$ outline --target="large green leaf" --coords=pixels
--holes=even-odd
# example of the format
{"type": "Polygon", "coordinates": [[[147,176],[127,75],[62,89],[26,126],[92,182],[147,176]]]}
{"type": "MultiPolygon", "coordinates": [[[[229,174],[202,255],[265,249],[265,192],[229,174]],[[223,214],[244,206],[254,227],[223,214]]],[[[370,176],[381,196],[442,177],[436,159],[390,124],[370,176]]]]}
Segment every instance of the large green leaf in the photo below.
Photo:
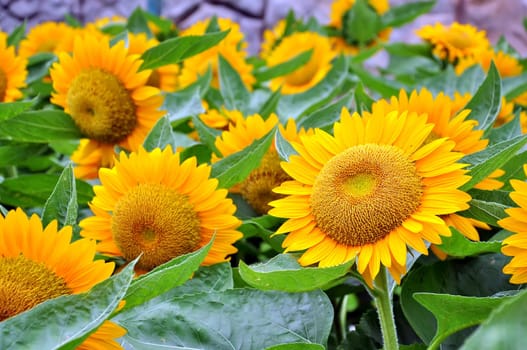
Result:
{"type": "Polygon", "coordinates": [[[296,119],[300,116],[315,110],[323,106],[333,98],[338,91],[340,87],[344,82],[348,73],[348,61],[343,55],[335,60],[331,69],[321,82],[305,92],[294,94],[283,95],[280,100],[277,107],[277,113],[281,120],[285,121],[290,118],[296,119]]]}
{"type": "Polygon", "coordinates": [[[230,64],[221,54],[218,59],[219,69],[220,92],[224,99],[226,108],[230,110],[237,110],[242,112],[242,114],[247,114],[248,108],[248,104],[250,100],[250,95],[248,90],[237,71],[230,64]]]}
{"type": "Polygon", "coordinates": [[[526,180],[526,175],[523,169],[522,164],[527,164],[527,151],[522,151],[514,156],[504,165],[499,168],[506,172],[500,179],[505,184],[502,190],[512,190],[510,183],[510,179],[526,180]]]}
{"type": "Polygon", "coordinates": [[[453,257],[461,257],[472,256],[487,253],[499,253],[501,249],[501,242],[497,241],[483,241],[479,242],[471,241],[464,236],[457,230],[451,226],[452,236],[442,238],[442,244],[438,246],[442,251],[453,257]]]}
{"type": "Polygon", "coordinates": [[[522,74],[514,77],[503,78],[503,93],[508,101],[509,101],[520,95],[526,91],[527,91],[527,71],[522,74]]]}
{"type": "Polygon", "coordinates": [[[16,27],[9,35],[6,42],[7,46],[19,47],[18,46],[21,40],[25,37],[26,33],[27,20],[24,20],[21,24],[16,27]]]}
{"type": "Polygon", "coordinates": [[[492,62],[487,74],[487,76],[474,95],[464,108],[472,110],[468,117],[478,121],[477,129],[484,130],[486,134],[492,127],[501,107],[501,79],[494,63],[492,62]]]}
{"type": "MultiPolygon", "coordinates": [[[[484,254],[476,257],[468,257],[464,259],[455,259],[437,262],[410,270],[409,274],[404,278],[400,295],[400,300],[403,312],[416,334],[426,343],[430,343],[436,332],[437,326],[433,314],[414,299],[413,295],[420,292],[481,297],[491,296],[502,291],[515,289],[516,287],[508,283],[508,277],[502,273],[502,268],[510,259],[501,254],[484,254]]],[[[463,339],[463,335],[455,335],[446,340],[454,349],[463,339]]]]}
{"type": "Polygon", "coordinates": [[[326,344],[333,318],[333,309],[328,297],[322,291],[314,291],[306,293],[289,293],[273,291],[263,291],[252,289],[233,289],[225,291],[176,296],[158,303],[150,303],[138,306],[135,312],[117,316],[114,320],[129,330],[124,339],[131,349],[149,349],[163,345],[167,348],[224,349],[263,349],[275,345],[289,343],[326,344]]]}
{"type": "Polygon", "coordinates": [[[60,226],[70,225],[72,226],[76,224],[78,211],[78,207],[75,178],[71,164],[69,164],[62,172],[58,179],[55,187],[45,204],[41,215],[43,224],[45,226],[55,219],[57,220],[60,226]]]}
{"type": "Polygon", "coordinates": [[[381,18],[382,23],[384,27],[398,27],[404,24],[412,21],[419,16],[430,11],[434,6],[436,2],[435,0],[431,1],[423,1],[409,2],[399,6],[392,6],[381,18]]]}
{"type": "Polygon", "coordinates": [[[356,74],[364,85],[365,86],[377,92],[384,98],[389,98],[392,96],[398,96],[400,90],[406,87],[404,85],[396,81],[392,81],[385,78],[375,76],[370,72],[365,69],[361,66],[352,64],[351,67],[352,72],[356,74]]]}
{"type": "Polygon", "coordinates": [[[146,137],[143,145],[146,150],[150,151],[156,148],[164,149],[166,146],[170,145],[173,151],[175,151],[180,147],[189,147],[196,144],[197,142],[190,138],[188,135],[174,132],[170,123],[167,117],[160,118],[158,121],[150,131],[146,137]]]}
{"type": "Polygon", "coordinates": [[[283,221],[283,219],[278,218],[268,215],[261,215],[263,216],[254,217],[249,219],[245,219],[239,229],[243,233],[245,238],[253,237],[255,236],[262,239],[272,247],[275,252],[283,252],[282,243],[285,238],[284,235],[274,235],[276,229],[283,221]]]}
{"type": "Polygon", "coordinates": [[[417,301],[433,313],[437,321],[437,329],[436,334],[430,343],[429,348],[434,349],[438,347],[449,335],[466,328],[480,324],[488,317],[490,313],[500,305],[512,297],[470,297],[455,295],[427,293],[417,293],[413,295],[417,301]]]}
{"type": "Polygon", "coordinates": [[[463,190],[468,190],[505,164],[520,151],[527,142],[527,135],[522,135],[509,140],[492,145],[479,152],[470,154],[462,158],[459,162],[470,164],[469,168],[471,177],[469,181],[460,188],[463,190]]]}
{"type": "Polygon", "coordinates": [[[499,127],[495,127],[491,128],[488,135],[489,141],[489,145],[491,145],[505,141],[513,139],[523,134],[520,119],[520,115],[521,114],[517,113],[514,118],[514,119],[499,127]]]}
{"type": "Polygon", "coordinates": [[[221,134],[221,131],[209,127],[197,116],[192,116],[192,120],[194,127],[197,132],[199,136],[200,141],[216,154],[217,156],[221,156],[221,153],[217,149],[215,145],[216,138],[221,134]]]}
{"type": "Polygon", "coordinates": [[[251,265],[247,265],[241,260],[239,264],[239,272],[244,281],[250,285],[261,290],[279,290],[289,292],[300,292],[314,290],[319,288],[323,288],[332,282],[345,276],[354,262],[353,261],[340,265],[326,268],[308,267],[304,268],[300,266],[295,258],[288,254],[280,254],[264,263],[251,265]]]}
{"type": "Polygon", "coordinates": [[[473,199],[469,203],[471,207],[467,210],[460,213],[465,216],[479,220],[494,226],[498,226],[496,222],[507,216],[504,210],[509,207],[501,203],[489,202],[473,199]]]}
{"type": "Polygon", "coordinates": [[[213,243],[213,239],[207,244],[194,252],[177,257],[168,262],[157,267],[146,274],[142,275],[133,281],[128,290],[125,297],[126,303],[123,310],[129,309],[141,304],[169,290],[182,284],[189,279],[194,271],[196,271],[201,263],[207,255],[213,243]]]}
{"type": "Polygon", "coordinates": [[[0,103],[0,122],[7,120],[19,114],[28,110],[35,105],[36,100],[31,100],[29,101],[5,102],[0,103]]]}
{"type": "Polygon", "coordinates": [[[274,91],[269,97],[262,105],[259,111],[257,111],[263,119],[267,119],[271,114],[272,113],[276,111],[279,102],[282,95],[281,93],[281,89],[277,89],[279,90],[274,91]]]}
{"type": "Polygon", "coordinates": [[[144,11],[138,6],[130,15],[127,22],[126,27],[129,32],[137,34],[142,33],[147,35],[147,37],[152,37],[153,35],[148,25],[148,21],[145,15],[145,11],[144,11]]]}
{"type": "Polygon", "coordinates": [[[4,122],[0,123],[0,139],[38,143],[45,143],[57,140],[79,139],[81,134],[70,116],[62,111],[56,110],[40,110],[36,111],[28,111],[17,115],[4,122]]]}
{"type": "Polygon", "coordinates": [[[74,349],[93,331],[99,327],[114,311],[124,296],[128,287],[132,281],[135,261],[127,266],[118,274],[98,284],[86,293],[73,295],[69,295],[49,300],[27,311],[0,323],[0,348],[5,349],[17,348],[22,349],[74,349]]]}
{"type": "Polygon", "coordinates": [[[291,144],[285,138],[280,130],[277,131],[275,135],[275,147],[278,153],[279,157],[283,160],[288,161],[290,156],[296,154],[298,154],[291,144]]]}
{"type": "Polygon", "coordinates": [[[299,118],[298,123],[298,128],[305,128],[306,130],[310,128],[324,128],[333,125],[336,121],[340,119],[341,112],[343,107],[349,108],[353,100],[354,92],[350,91],[331,103],[329,103],[321,108],[309,114],[299,118]]]}
{"type": "Polygon", "coordinates": [[[280,64],[263,69],[255,72],[255,78],[260,82],[266,81],[281,76],[288,74],[298,69],[304,65],[310,60],[312,53],[312,49],[303,52],[295,56],[289,60],[280,64]]]}
{"type": "Polygon", "coordinates": [[[47,145],[37,144],[19,143],[21,144],[9,144],[4,146],[0,146],[0,166],[14,166],[26,163],[30,158],[40,154],[47,149],[47,145]]]}
{"type": "Polygon", "coordinates": [[[196,36],[182,36],[166,40],[155,46],[145,51],[141,57],[144,61],[140,68],[141,70],[157,68],[169,64],[174,64],[204,51],[217,44],[226,37],[229,31],[221,31],[223,32],[212,33],[196,36]]]}
{"type": "Polygon", "coordinates": [[[188,87],[180,91],[165,94],[164,99],[164,103],[161,109],[167,111],[167,118],[172,122],[203,113],[204,109],[201,102],[202,90],[201,86],[198,84],[193,84],[188,87]]]}
{"type": "Polygon", "coordinates": [[[275,132],[275,128],[259,139],[255,140],[252,144],[240,151],[223,158],[212,164],[211,178],[212,177],[219,179],[219,188],[229,188],[245,179],[249,175],[251,171],[258,167],[262,158],[268,150],[274,138],[275,132]]]}
{"type": "Polygon", "coordinates": [[[499,349],[523,349],[525,346],[525,325],[527,322],[527,294],[523,292],[513,297],[509,298],[492,311],[490,315],[481,325],[466,341],[461,348],[462,350],[499,349]]]}
{"type": "Polygon", "coordinates": [[[369,5],[367,0],[356,0],[348,11],[344,15],[342,19],[342,32],[345,39],[350,43],[356,44],[360,46],[364,46],[369,43],[377,37],[378,33],[382,28],[381,18],[374,8],[369,5]]]}
{"type": "MultiPolygon", "coordinates": [[[[38,173],[40,174],[22,175],[17,177],[5,179],[0,185],[0,202],[7,205],[25,207],[42,207],[52,193],[59,179],[58,175],[38,173]]],[[[81,180],[76,180],[77,201],[81,204],[85,204],[93,198],[93,191],[91,185],[81,180]]]]}

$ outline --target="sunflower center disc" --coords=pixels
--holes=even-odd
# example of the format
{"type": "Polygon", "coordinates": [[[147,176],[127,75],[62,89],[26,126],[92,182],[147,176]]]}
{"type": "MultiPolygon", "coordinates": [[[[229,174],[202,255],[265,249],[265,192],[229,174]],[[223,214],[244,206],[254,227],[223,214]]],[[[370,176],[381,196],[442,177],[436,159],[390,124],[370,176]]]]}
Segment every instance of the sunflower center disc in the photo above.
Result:
{"type": "Polygon", "coordinates": [[[275,150],[269,150],[264,156],[259,167],[252,171],[246,179],[241,183],[240,192],[244,199],[260,214],[266,214],[271,207],[267,204],[271,201],[281,198],[283,196],[273,192],[272,189],[278,186],[283,182],[291,179],[280,166],[280,160],[278,154],[275,150]]]}
{"type": "Polygon", "coordinates": [[[112,221],[112,231],[114,239],[127,261],[132,260],[141,254],[143,254],[137,266],[142,269],[149,270],[166,262],[175,257],[192,252],[196,249],[200,241],[200,220],[188,198],[174,190],[159,184],[140,184],[132,189],[116,203],[112,221]]]}
{"type": "Polygon", "coordinates": [[[0,69],[0,102],[3,101],[4,101],[7,89],[7,77],[6,75],[2,69],[0,69]]]}
{"type": "Polygon", "coordinates": [[[82,71],[73,81],[67,95],[67,103],[69,111],[74,121],[84,135],[99,142],[108,143],[118,143],[127,137],[134,129],[136,125],[136,108],[129,91],[125,87],[114,75],[99,69],[94,68],[82,71]]]}
{"type": "Polygon", "coordinates": [[[311,199],[312,211],[318,226],[330,237],[339,243],[351,246],[360,246],[377,242],[397,227],[415,211],[419,205],[422,194],[421,178],[416,174],[415,166],[399,148],[389,145],[366,144],[352,147],[338,154],[325,164],[314,183],[311,199]]]}
{"type": "Polygon", "coordinates": [[[16,315],[31,308],[44,301],[63,295],[71,294],[71,290],[68,288],[64,279],[58,276],[44,265],[26,258],[22,255],[15,257],[0,257],[0,321],[16,315]]]}

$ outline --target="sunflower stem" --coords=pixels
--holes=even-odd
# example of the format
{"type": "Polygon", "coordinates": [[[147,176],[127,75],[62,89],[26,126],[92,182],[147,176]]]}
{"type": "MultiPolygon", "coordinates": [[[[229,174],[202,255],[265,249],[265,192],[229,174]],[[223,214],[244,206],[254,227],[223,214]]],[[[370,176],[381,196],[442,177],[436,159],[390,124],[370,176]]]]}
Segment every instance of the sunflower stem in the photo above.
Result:
{"type": "Polygon", "coordinates": [[[391,293],[390,293],[386,269],[382,267],[374,283],[374,299],[378,314],[384,343],[383,350],[398,350],[399,348],[392,304],[391,293]]]}

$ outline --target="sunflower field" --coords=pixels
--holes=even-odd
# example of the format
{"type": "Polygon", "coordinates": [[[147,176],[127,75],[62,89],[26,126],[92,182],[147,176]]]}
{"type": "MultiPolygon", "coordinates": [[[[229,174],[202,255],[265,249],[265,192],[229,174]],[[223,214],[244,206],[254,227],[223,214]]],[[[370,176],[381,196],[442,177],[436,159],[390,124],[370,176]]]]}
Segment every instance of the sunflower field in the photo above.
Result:
{"type": "Polygon", "coordinates": [[[469,24],[427,24],[414,32],[420,43],[390,42],[391,32],[433,9],[434,1],[422,0],[391,7],[388,0],[334,0],[329,23],[299,18],[292,12],[264,34],[259,54],[248,55],[246,36],[234,20],[215,16],[181,29],[167,19],[137,8],[129,18],[111,17],[84,24],[69,16],[62,22],[45,22],[30,28],[24,23],[9,33],[0,33],[0,349],[233,349],[278,350],[363,349],[524,349],[527,325],[527,193],[527,60],[504,39],[492,44],[484,31],[469,24]],[[371,65],[380,52],[387,57],[384,65],[371,65]]]}

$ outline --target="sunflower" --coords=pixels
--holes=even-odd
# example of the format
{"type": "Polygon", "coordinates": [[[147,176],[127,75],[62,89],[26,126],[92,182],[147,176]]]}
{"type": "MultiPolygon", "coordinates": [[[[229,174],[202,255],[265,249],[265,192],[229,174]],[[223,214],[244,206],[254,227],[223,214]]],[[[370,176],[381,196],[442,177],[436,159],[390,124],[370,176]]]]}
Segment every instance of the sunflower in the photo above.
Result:
{"type": "Polygon", "coordinates": [[[263,59],[267,59],[273,50],[277,43],[281,40],[285,33],[286,26],[286,22],[283,18],[277,22],[273,28],[266,29],[263,34],[262,42],[260,48],[260,57],[263,59]]]}
{"type": "MultiPolygon", "coordinates": [[[[331,6],[330,21],[329,25],[337,29],[342,30],[343,28],[343,19],[348,11],[350,11],[355,4],[355,0],[334,0],[331,6]]],[[[346,38],[344,33],[340,36],[331,38],[334,49],[338,52],[341,52],[347,54],[356,54],[360,51],[360,47],[355,44],[350,44],[355,40],[352,38],[346,38]]],[[[368,4],[381,16],[389,10],[389,0],[369,0],[368,4]]],[[[381,42],[388,41],[391,33],[391,28],[386,28],[377,33],[377,38],[369,43],[368,46],[374,46],[381,42]]]]}
{"type": "Polygon", "coordinates": [[[236,110],[227,110],[224,106],[220,110],[214,109],[208,109],[203,113],[199,114],[199,118],[209,127],[221,130],[226,130],[230,124],[235,124],[239,121],[244,120],[244,116],[240,111],[236,110]]]}
{"type": "MultiPolygon", "coordinates": [[[[150,70],[137,71],[142,62],[137,55],[129,55],[122,41],[111,47],[108,38],[87,34],[76,39],[72,55],[65,53],[59,54],[59,61],[54,63],[50,71],[55,92],[52,93],[51,102],[62,107],[72,118],[90,144],[85,147],[90,150],[107,149],[116,145],[126,150],[132,151],[137,149],[153,126],[164,113],[158,110],[164,101],[159,89],[146,85],[151,74],[150,70]]],[[[84,165],[84,159],[78,159],[78,165],[84,165]]],[[[93,163],[93,157],[89,156],[89,163],[93,163]]],[[[97,166],[92,172],[96,172],[97,166]]]]}
{"type": "Polygon", "coordinates": [[[268,66],[272,67],[285,62],[306,51],[312,50],[311,56],[308,62],[294,71],[286,75],[275,78],[270,81],[270,89],[277,90],[281,87],[282,94],[290,94],[299,93],[308,90],[322,80],[331,68],[331,62],[336,55],[336,53],[331,47],[330,39],[315,32],[296,32],[282,39],[269,55],[266,61],[268,66]]]}
{"type": "Polygon", "coordinates": [[[179,153],[173,153],[170,146],[161,151],[160,148],[148,153],[141,147],[128,155],[122,153],[112,169],[102,168],[99,173],[101,184],[94,187],[95,196],[89,206],[95,215],[84,219],[80,223],[82,236],[98,240],[97,249],[103,254],[122,257],[128,262],[143,254],[137,265],[138,271],[148,271],[178,256],[192,252],[205,245],[215,236],[215,240],[203,264],[207,265],[225,261],[227,256],[237,251],[232,244],[242,236],[236,229],[241,223],[234,215],[236,208],[230,199],[226,198],[227,190],[217,188],[218,180],[210,177],[211,166],[204,164],[198,166],[194,156],[181,163],[179,153]]]}
{"type": "Polygon", "coordinates": [[[271,202],[270,215],[287,219],[275,234],[289,233],[282,245],[289,251],[305,251],[298,261],[305,266],[317,263],[321,267],[334,266],[357,258],[357,269],[370,285],[378,273],[381,263],[389,269],[395,280],[399,282],[406,269],[407,245],[422,254],[428,253],[424,240],[437,244],[441,244],[441,236],[450,236],[451,232],[441,216],[467,209],[470,195],[457,189],[470,179],[463,168],[467,165],[456,163],[464,154],[451,151],[456,143],[445,138],[439,138],[426,144],[434,124],[427,124],[426,115],[394,111],[387,114],[375,112],[363,117],[356,113],[351,115],[343,108],[340,121],[334,124],[334,136],[319,129],[315,130],[315,134],[300,136],[300,142],[291,142],[297,153],[281,166],[294,180],[282,183],[275,191],[288,197],[271,202]]]}
{"type": "MultiPolygon", "coordinates": [[[[256,81],[252,73],[253,66],[246,62],[247,52],[245,51],[247,44],[238,24],[226,18],[218,18],[218,25],[221,31],[230,30],[226,37],[218,44],[198,54],[184,60],[178,80],[179,85],[183,88],[193,83],[201,76],[205,74],[210,66],[213,75],[211,85],[215,88],[219,88],[218,58],[221,54],[239,74],[245,85],[250,88],[256,81]]],[[[197,22],[192,26],[181,32],[181,36],[192,35],[204,35],[211,20],[197,22]]]]}
{"type": "MultiPolygon", "coordinates": [[[[513,257],[509,263],[503,269],[503,273],[512,275],[510,282],[516,284],[522,284],[527,282],[527,266],[526,262],[527,254],[527,192],[527,182],[513,179],[510,183],[514,189],[510,194],[511,198],[519,207],[506,209],[505,211],[508,217],[498,221],[498,225],[514,233],[512,235],[503,240],[502,253],[513,257]]],[[[527,173],[527,165],[524,163],[523,168],[524,172],[527,173]]]]}
{"type": "Polygon", "coordinates": [[[487,72],[493,60],[499,73],[502,78],[516,76],[521,74],[523,70],[522,66],[516,58],[502,51],[495,52],[493,48],[489,48],[481,51],[477,56],[468,56],[460,58],[456,65],[455,70],[458,75],[461,75],[465,70],[474,65],[480,65],[485,72],[487,72]]]}
{"type": "MultiPolygon", "coordinates": [[[[172,92],[176,90],[177,84],[177,76],[179,72],[179,66],[176,64],[169,64],[153,70],[147,81],[146,85],[157,87],[161,90],[167,92],[172,92]]],[[[148,38],[146,34],[142,33],[136,34],[128,33],[127,41],[129,54],[135,54],[142,55],[147,50],[159,44],[158,40],[154,38],[148,38]]]]}
{"type": "MultiPolygon", "coordinates": [[[[95,253],[95,242],[85,239],[81,239],[71,243],[72,235],[72,229],[70,225],[58,230],[57,221],[53,221],[43,229],[41,219],[34,213],[30,218],[20,209],[8,211],[6,217],[0,216],[0,322],[27,310],[47,300],[61,296],[86,292],[98,283],[110,277],[114,270],[114,264],[94,259],[95,253]]],[[[81,347],[94,349],[91,345],[98,344],[107,348],[120,348],[114,339],[120,337],[126,333],[124,329],[110,322],[106,321],[97,331],[84,341],[81,347]]]]}
{"type": "Polygon", "coordinates": [[[15,48],[7,45],[7,34],[0,31],[0,62],[2,62],[0,69],[0,102],[11,102],[20,98],[24,95],[20,89],[26,86],[25,81],[27,74],[26,65],[27,67],[27,59],[20,57],[15,54],[15,48]]]}
{"type": "Polygon", "coordinates": [[[77,32],[74,28],[62,22],[47,21],[35,26],[30,29],[25,39],[20,42],[19,51],[19,55],[23,57],[29,57],[38,53],[48,52],[57,54],[61,52],[72,52],[74,39],[77,32]]]}
{"type": "MultiPolygon", "coordinates": [[[[272,189],[284,181],[290,179],[288,175],[281,169],[279,156],[274,146],[271,146],[263,157],[259,166],[251,172],[245,180],[231,188],[230,191],[234,193],[240,193],[243,198],[260,214],[265,214],[270,208],[268,203],[273,200],[279,198],[277,194],[272,192],[272,189]]],[[[216,138],[215,145],[224,158],[242,150],[271,131],[278,123],[278,118],[275,114],[271,114],[265,121],[260,115],[256,114],[243,119],[238,120],[236,124],[230,124],[228,130],[224,132],[216,138]]],[[[213,162],[217,161],[218,157],[213,154],[212,159],[213,162]]]]}
{"type": "MultiPolygon", "coordinates": [[[[425,144],[439,138],[448,138],[456,143],[452,150],[466,155],[483,150],[488,144],[488,139],[483,139],[483,130],[476,130],[477,121],[468,118],[470,110],[458,110],[459,103],[455,102],[448,96],[441,92],[435,98],[427,88],[422,88],[419,92],[415,90],[408,96],[405,90],[401,90],[398,97],[392,96],[390,101],[381,100],[372,104],[372,113],[385,114],[395,110],[401,113],[405,111],[426,115],[428,123],[433,123],[434,126],[425,144]]],[[[447,224],[454,227],[467,237],[473,240],[479,240],[478,228],[491,229],[488,225],[482,222],[453,213],[443,217],[447,224]]],[[[498,189],[504,184],[492,177],[475,186],[480,189],[498,189]]],[[[497,172],[495,176],[501,176],[504,172],[497,172]]],[[[466,94],[463,98],[458,94],[463,100],[467,99],[466,94]]]]}
{"type": "Polygon", "coordinates": [[[416,31],[418,36],[432,45],[433,54],[441,59],[452,63],[456,63],[460,59],[467,57],[474,57],[489,49],[491,45],[484,30],[480,30],[472,25],[454,22],[450,26],[446,26],[439,22],[434,25],[425,25],[416,31]]]}

